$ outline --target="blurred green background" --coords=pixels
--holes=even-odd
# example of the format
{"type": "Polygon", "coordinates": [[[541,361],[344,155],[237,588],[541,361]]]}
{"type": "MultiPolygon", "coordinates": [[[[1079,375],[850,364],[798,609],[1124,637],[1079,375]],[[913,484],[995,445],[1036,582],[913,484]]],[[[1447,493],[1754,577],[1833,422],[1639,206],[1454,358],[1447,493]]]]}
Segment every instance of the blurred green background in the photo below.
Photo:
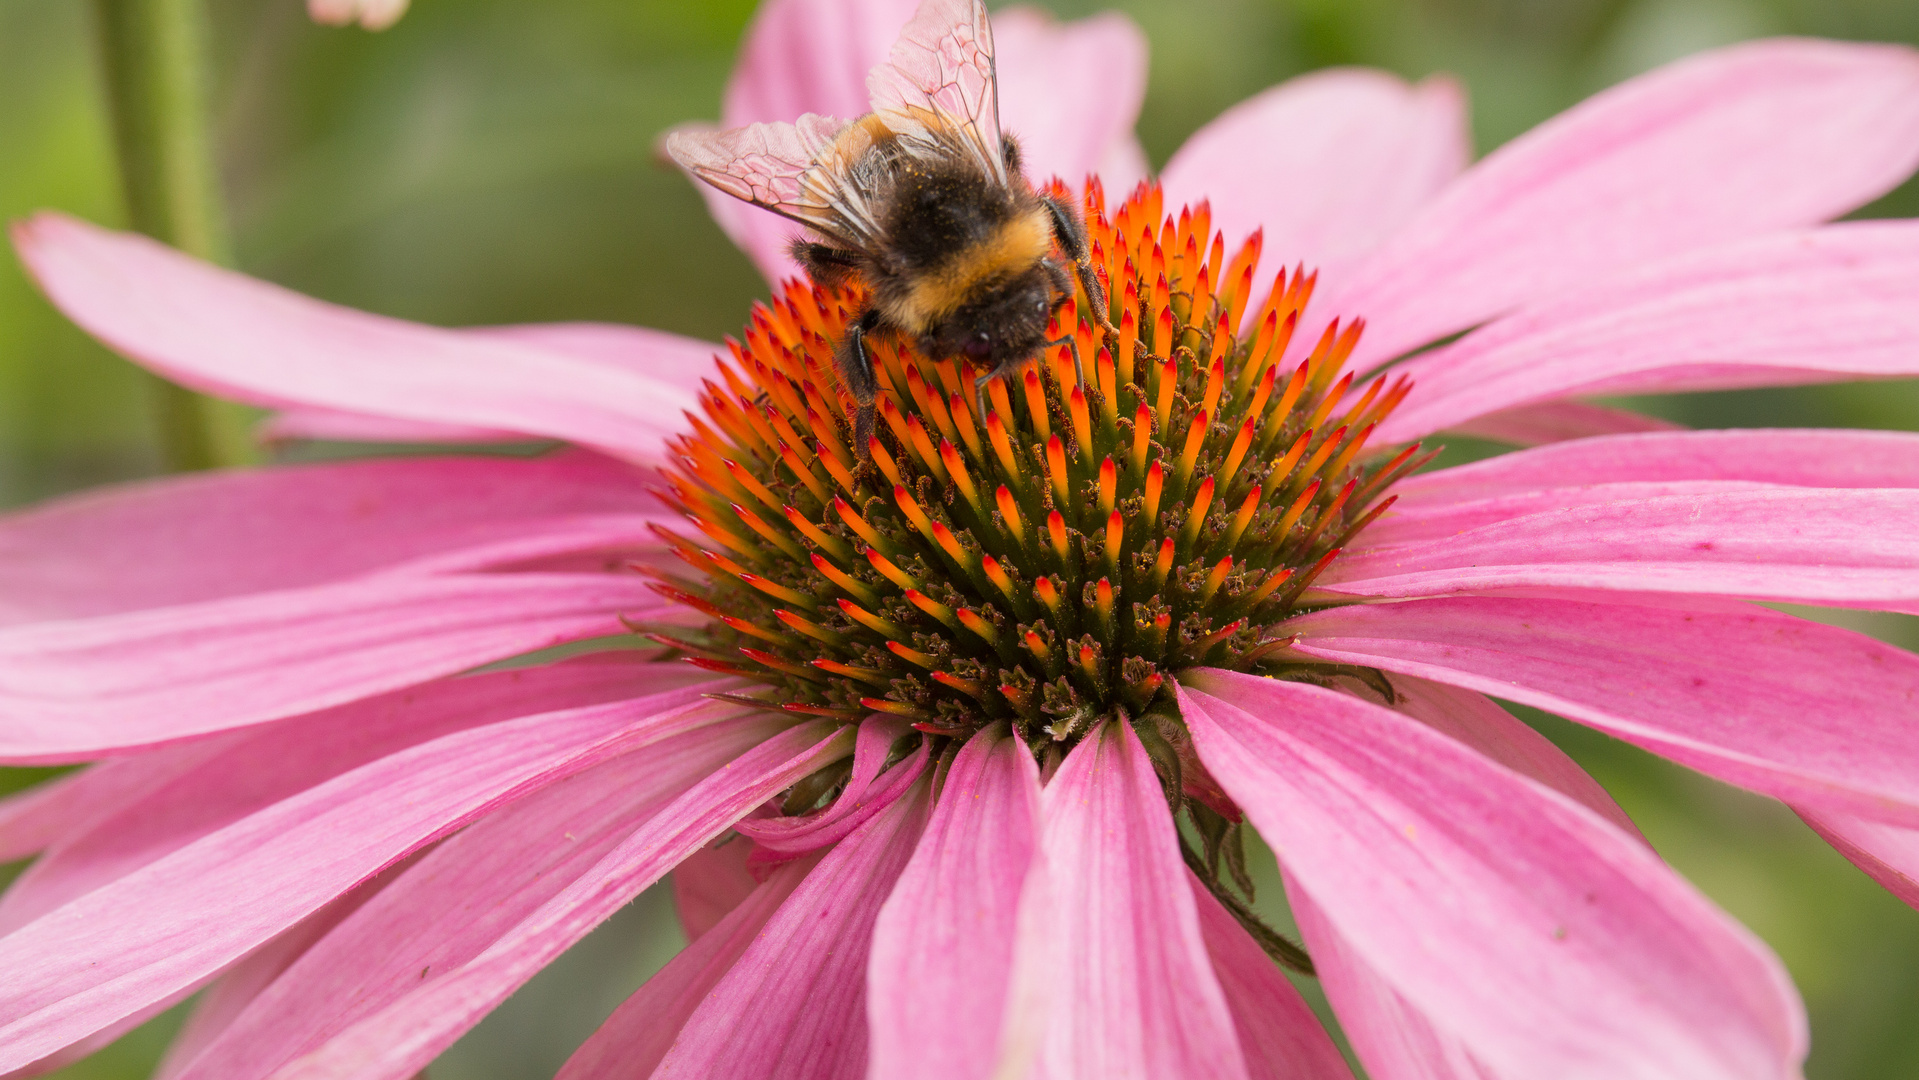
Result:
{"type": "MultiPolygon", "coordinates": [[[[715,339],[737,327],[762,284],[711,222],[690,185],[652,160],[654,135],[682,119],[712,117],[752,0],[421,0],[397,27],[380,34],[311,26],[299,0],[211,0],[214,135],[236,262],[249,272],[343,304],[445,325],[564,319],[617,319],[715,339]]],[[[1217,111],[1274,82],[1320,65],[1366,63],[1414,77],[1451,70],[1468,85],[1482,154],[1601,87],[1714,44],[1783,33],[1919,43],[1919,1],[1880,0],[1058,0],[1046,6],[1067,18],[1114,6],[1134,16],[1152,41],[1152,78],[1139,132],[1156,164],[1217,111]]],[[[1774,803],[1694,776],[1609,739],[1539,714],[1526,715],[1607,783],[1666,858],[1773,945],[1790,968],[1813,1014],[1813,1080],[1919,1075],[1919,915],[1882,892],[1774,803]]],[[[0,506],[16,506],[89,485],[152,475],[160,462],[143,379],[45,305],[11,257],[0,257],[0,506]]],[[[125,219],[92,44],[91,6],[73,0],[0,0],[0,218],[54,206],[109,225],[125,219]]],[[[435,1080],[548,1077],[578,1040],[680,944],[667,899],[656,890],[578,947],[433,1066],[435,1080]]],[[[1638,404],[1697,427],[1761,425],[1919,427],[1919,386],[1902,383],[1687,396],[1638,404]]],[[[145,1076],[179,1019],[176,1011],[59,1075],[79,1079],[145,1076]]],[[[1848,624],[1918,647],[1915,619],[1852,615],[1848,624]]],[[[1919,216],[1919,186],[1910,183],[1862,214],[1919,216]]],[[[35,773],[0,770],[0,791],[24,785],[35,773]]]]}

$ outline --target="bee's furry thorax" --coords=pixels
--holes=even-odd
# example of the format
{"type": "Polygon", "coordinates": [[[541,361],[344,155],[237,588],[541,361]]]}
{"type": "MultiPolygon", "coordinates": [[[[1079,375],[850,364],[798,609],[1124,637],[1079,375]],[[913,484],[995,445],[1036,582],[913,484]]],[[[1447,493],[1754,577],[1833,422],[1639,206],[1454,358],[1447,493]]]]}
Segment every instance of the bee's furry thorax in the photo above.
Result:
{"type": "Polygon", "coordinates": [[[1044,210],[1038,206],[994,224],[983,238],[944,252],[944,257],[933,268],[890,282],[878,274],[876,299],[889,322],[920,333],[987,291],[998,281],[1009,281],[1030,271],[1046,255],[1053,243],[1050,223],[1044,210]]]}

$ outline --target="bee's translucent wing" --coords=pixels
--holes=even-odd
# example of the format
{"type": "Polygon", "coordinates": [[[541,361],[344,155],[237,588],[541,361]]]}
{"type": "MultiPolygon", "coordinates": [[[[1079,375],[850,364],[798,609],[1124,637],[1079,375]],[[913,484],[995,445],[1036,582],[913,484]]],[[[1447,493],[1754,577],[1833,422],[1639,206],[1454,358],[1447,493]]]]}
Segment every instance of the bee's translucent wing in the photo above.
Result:
{"type": "Polygon", "coordinates": [[[909,151],[920,157],[948,156],[957,151],[977,161],[984,175],[1003,184],[1008,181],[1002,157],[993,37],[983,0],[924,0],[885,60],[869,73],[867,83],[875,113],[909,151]]]}
{"type": "Polygon", "coordinates": [[[765,122],[725,131],[685,128],[668,133],[661,146],[679,166],[723,192],[796,221],[843,247],[865,247],[879,231],[865,193],[848,177],[847,163],[838,160],[849,152],[837,144],[849,122],[808,113],[795,123],[765,122]]]}

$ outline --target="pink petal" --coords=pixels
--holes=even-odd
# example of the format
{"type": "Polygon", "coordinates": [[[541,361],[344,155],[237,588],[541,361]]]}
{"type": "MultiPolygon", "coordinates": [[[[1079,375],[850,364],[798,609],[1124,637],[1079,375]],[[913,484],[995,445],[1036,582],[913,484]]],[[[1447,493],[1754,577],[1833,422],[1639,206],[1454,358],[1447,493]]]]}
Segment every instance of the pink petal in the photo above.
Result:
{"type": "Polygon", "coordinates": [[[865,78],[871,68],[886,58],[893,43],[918,6],[918,0],[770,0],[758,7],[725,91],[721,125],[730,128],[763,121],[791,121],[805,112],[853,119],[871,111],[865,78]]]}
{"type": "Polygon", "coordinates": [[[1600,783],[1545,737],[1479,692],[1402,674],[1388,677],[1397,695],[1392,708],[1477,751],[1489,759],[1574,799],[1631,835],[1638,836],[1640,831],[1600,783]]]}
{"type": "MultiPolygon", "coordinates": [[[[649,328],[597,322],[522,324],[461,328],[460,333],[520,343],[589,362],[631,370],[697,393],[701,379],[715,374],[714,358],[721,346],[649,328]]],[[[413,421],[319,408],[293,407],[282,411],[262,425],[261,437],[271,441],[298,439],[414,443],[476,443],[524,440],[524,432],[413,421]]]]}
{"type": "Polygon", "coordinates": [[[0,1071],[30,1061],[206,978],[387,865],[512,799],[618,753],[697,727],[736,719],[694,689],[625,702],[527,717],[449,735],[376,761],[261,811],[60,908],[0,940],[0,968],[15,973],[0,989],[0,1071]]]}
{"type": "Polygon", "coordinates": [[[420,990],[432,974],[456,971],[585,872],[672,799],[772,733],[780,722],[771,717],[748,723],[684,733],[571,776],[476,823],[438,846],[305,952],[180,1072],[180,1080],[260,1078],[365,1018],[420,990]]]}
{"type": "Polygon", "coordinates": [[[671,880],[676,911],[688,942],[696,942],[754,893],[759,886],[747,864],[754,845],[740,837],[730,837],[716,847],[704,848],[689,856],[673,870],[671,880]]]}
{"type": "Polygon", "coordinates": [[[1622,435],[1581,440],[1512,453],[1461,466],[1418,475],[1396,484],[1397,508],[1472,501],[1520,493],[1626,481],[1740,480],[1818,488],[1919,487],[1919,433],[1854,430],[1737,429],[1622,435]]]}
{"type": "Polygon", "coordinates": [[[637,372],[695,394],[704,379],[717,377],[716,359],[726,351],[724,346],[647,327],[613,323],[579,321],[466,327],[460,332],[481,338],[520,343],[604,366],[637,372]]]}
{"type": "Polygon", "coordinates": [[[1581,286],[1601,276],[1666,256],[1837,217],[1894,187],[1919,165],[1919,57],[1904,47],[1783,39],[1737,45],[1689,57],[1602,93],[1497,150],[1465,175],[1329,296],[1332,310],[1370,319],[1354,362],[1377,362],[1485,321],[1529,301],[1581,286]]]}
{"type": "Polygon", "coordinates": [[[153,1074],[153,1080],[175,1080],[179,1073],[225,1032],[242,1012],[308,949],[414,863],[418,856],[399,862],[340,897],[255,950],[227,970],[202,994],[178,1034],[171,1042],[153,1074]]]}
{"type": "Polygon", "coordinates": [[[65,1068],[92,1056],[156,1017],[190,998],[200,987],[194,986],[154,1003],[131,1015],[35,1061],[0,1074],[0,1080],[22,1080],[65,1068]]]}
{"type": "Polygon", "coordinates": [[[1280,265],[1317,268],[1328,283],[1348,274],[1354,261],[1372,252],[1461,171],[1472,155],[1461,88],[1442,76],[1413,85],[1385,72],[1354,68],[1324,70],[1287,81],[1232,107],[1194,134],[1169,161],[1161,177],[1169,207],[1210,200],[1214,224],[1232,246],[1257,229],[1264,229],[1264,251],[1280,265]]]}
{"type": "Polygon", "coordinates": [[[1703,898],[1644,845],[1577,803],[1389,710],[1317,686],[1205,670],[1179,691],[1181,709],[1204,758],[1274,847],[1291,881],[1387,985],[1500,1076],[1782,1077],[1796,1074],[1806,1048],[1805,1016],[1783,969],[1762,944],[1703,898]]]}
{"type": "Polygon", "coordinates": [[[1543,599],[1465,597],[1330,609],[1287,621],[1286,628],[1302,636],[1293,648],[1303,656],[1415,675],[1546,709],[1618,736],[1713,776],[1805,806],[1919,824],[1919,730],[1911,721],[1919,690],[1919,657],[1860,634],[1754,607],[1706,610],[1543,599]]]}
{"type": "Polygon", "coordinates": [[[759,937],[768,922],[819,861],[816,856],[804,856],[777,866],[765,882],[754,888],[707,933],[694,940],[616,1010],[599,1029],[582,1044],[561,1069],[556,1080],[627,1080],[650,1075],[670,1048],[688,1018],[759,937]]]}
{"type": "Polygon", "coordinates": [[[727,831],[751,809],[804,776],[846,755],[852,744],[852,730],[820,721],[789,729],[736,759],[656,814],[590,870],[520,922],[465,967],[423,983],[420,990],[355,1025],[316,1050],[276,1071],[271,1080],[318,1080],[350,1075],[359,1080],[406,1080],[535,973],[687,855],[727,831]]]}
{"type": "Polygon", "coordinates": [[[1919,375],[1919,306],[1910,301],[1919,287],[1919,222],[1846,223],[1713,248],[1583,287],[1571,295],[1521,310],[1446,348],[1413,359],[1394,370],[1415,382],[1404,403],[1382,423],[1376,437],[1389,442],[1410,440],[1490,412],[1581,394],[1646,393],[1919,375]]]}
{"type": "Polygon", "coordinates": [[[596,454],[570,452],[528,460],[491,457],[413,457],[191,475],[99,489],[0,519],[0,620],[11,622],[108,614],[325,583],[411,562],[458,559],[459,552],[560,530],[588,519],[664,511],[645,487],[647,474],[596,454]]]}
{"type": "Polygon", "coordinates": [[[793,817],[749,818],[738,823],[737,830],[771,856],[791,856],[822,848],[837,842],[900,796],[927,765],[926,744],[923,740],[912,758],[881,774],[895,742],[914,733],[909,723],[898,717],[874,714],[861,723],[855,747],[855,762],[839,795],[832,804],[815,813],[793,817]]]}
{"type": "Polygon", "coordinates": [[[1596,590],[1710,594],[1767,600],[1898,610],[1919,607],[1919,489],[1727,488],[1737,482],[1702,481],[1684,486],[1696,492],[1567,507],[1499,520],[1447,537],[1389,547],[1353,551],[1335,561],[1322,580],[1326,593],[1354,596],[1403,597],[1525,589],[1596,590]]]}
{"type": "Polygon", "coordinates": [[[1378,1080],[1495,1080],[1494,1074],[1479,1062],[1458,1038],[1435,1029],[1424,1013],[1405,999],[1359,955],[1302,889],[1289,878],[1287,882],[1288,899],[1310,948],[1318,978],[1356,1054],[1378,1080]]]}
{"type": "Polygon", "coordinates": [[[1861,869],[1909,905],[1919,908],[1919,830],[1872,820],[1834,811],[1800,809],[1799,814],[1816,832],[1861,869]]]}
{"type": "Polygon", "coordinates": [[[229,745],[229,740],[217,737],[160,749],[125,758],[106,760],[42,783],[0,801],[0,863],[16,861],[89,830],[128,803],[144,796],[229,745]]]}
{"type": "Polygon", "coordinates": [[[316,407],[295,405],[282,408],[259,424],[255,431],[256,437],[268,445],[300,440],[314,440],[380,443],[474,444],[526,441],[531,437],[521,432],[467,425],[441,424],[316,407]]]}
{"type": "Polygon", "coordinates": [[[868,968],[869,1077],[983,1078],[992,1074],[1012,967],[1018,898],[1038,837],[1040,788],[1033,756],[1020,740],[990,728],[971,738],[950,765],[925,834],[877,918],[868,968]]]}
{"type": "Polygon", "coordinates": [[[458,731],[524,716],[674,690],[712,677],[683,664],[636,664],[637,655],[611,654],[556,664],[439,681],[236,734],[192,764],[132,798],[120,798],[30,866],[0,898],[0,933],[7,933],[74,898],[125,875],[273,803],[393,752],[458,731]]]}
{"type": "Polygon", "coordinates": [[[1042,792],[1040,850],[1021,898],[1002,1072],[1014,1076],[1033,1057],[1035,1078],[1111,1077],[1232,1079],[1248,1076],[1228,1006],[1210,958],[1165,796],[1145,750],[1126,722],[1112,722],[1073,750],[1042,792]]]}
{"type": "Polygon", "coordinates": [[[625,632],[618,615],[655,611],[663,603],[636,576],[531,574],[404,578],[342,583],[99,618],[34,624],[0,631],[0,760],[18,763],[70,761],[325,709],[567,641],[625,632]]]}
{"type": "MultiPolygon", "coordinates": [[[[1002,128],[1020,142],[1025,176],[1037,186],[1056,176],[1074,189],[1137,143],[1132,133],[1146,92],[1147,42],[1137,25],[1123,15],[1109,10],[1079,21],[1060,23],[1038,8],[1018,6],[997,11],[992,20],[996,50],[1002,128]]],[[[1107,176],[1108,192],[1124,194],[1139,177],[1107,176]]]]}
{"type": "Polygon", "coordinates": [[[1631,433],[1677,430],[1682,426],[1652,416],[1576,400],[1564,399],[1483,414],[1452,426],[1449,430],[1459,434],[1528,447],[1570,440],[1631,433]]]}
{"type": "Polygon", "coordinates": [[[507,430],[577,442],[642,462],[662,457],[661,439],[679,429],[682,410],[694,407],[694,396],[670,381],[518,342],[426,326],[340,308],[194,260],[144,238],[109,231],[51,212],[14,227],[15,246],[51,300],[84,329],[156,371],[197,389],[268,407],[303,405],[428,423],[507,430]]]}
{"type": "MultiPolygon", "coordinates": [[[[851,119],[871,112],[865,79],[869,70],[885,58],[893,42],[917,8],[917,0],[769,0],[757,9],[724,95],[720,127],[735,128],[762,121],[792,121],[806,112],[851,119]]],[[[800,227],[703,184],[696,184],[716,222],[755,263],[770,283],[802,275],[784,250],[800,227]]]]}
{"type": "Polygon", "coordinates": [[[1129,193],[1141,182],[1147,179],[1152,170],[1143,146],[1134,135],[1129,136],[1111,145],[1094,170],[1099,176],[1106,191],[1114,193],[1129,193]]]}
{"type": "Polygon", "coordinates": [[[690,1016],[653,1075],[703,1077],[726,1074],[816,1080],[862,1077],[866,1071],[866,970],[875,919],[910,857],[926,819],[929,786],[921,783],[828,852],[751,945],[690,1016]]]}
{"type": "Polygon", "coordinates": [[[1781,486],[1737,480],[1686,480],[1671,482],[1620,482],[1550,488],[1469,501],[1400,507],[1397,503],[1374,525],[1367,527],[1355,556],[1362,550],[1378,560],[1391,548],[1445,541],[1476,529],[1538,514],[1562,513],[1577,508],[1604,508],[1643,504],[1650,500],[1730,494],[1778,494],[1790,490],[1781,486]]]}
{"type": "Polygon", "coordinates": [[[1249,1080],[1351,1080],[1351,1072],[1323,1026],[1285,975],[1200,881],[1188,875],[1207,949],[1234,1019],[1238,1041],[1246,1055],[1249,1080]]]}

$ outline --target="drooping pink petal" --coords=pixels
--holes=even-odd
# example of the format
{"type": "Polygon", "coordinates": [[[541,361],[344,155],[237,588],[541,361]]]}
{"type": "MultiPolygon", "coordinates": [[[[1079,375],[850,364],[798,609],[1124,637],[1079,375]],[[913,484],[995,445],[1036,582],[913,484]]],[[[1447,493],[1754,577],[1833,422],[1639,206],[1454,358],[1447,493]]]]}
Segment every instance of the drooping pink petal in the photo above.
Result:
{"type": "Polygon", "coordinates": [[[15,246],[50,299],[78,324],[112,347],[176,381],[210,393],[269,407],[304,405],[404,420],[513,431],[581,443],[639,462],[661,459],[663,437],[679,429],[682,410],[695,406],[695,396],[671,381],[515,341],[436,328],[337,307],[195,260],[145,238],[106,230],[58,214],[44,213],[14,227],[15,246]]]}
{"type": "Polygon", "coordinates": [[[337,581],[387,567],[428,559],[448,560],[462,550],[553,532],[565,520],[664,510],[646,488],[647,474],[595,453],[569,452],[528,459],[489,457],[408,457],[191,475],[100,489],[0,518],[0,622],[101,615],[337,581]]]}
{"type": "Polygon", "coordinates": [[[255,429],[255,437],[268,445],[300,440],[316,440],[377,443],[475,444],[525,442],[531,437],[521,432],[467,425],[445,424],[403,419],[317,407],[296,405],[284,407],[262,421],[255,429]]]}
{"type": "Polygon", "coordinates": [[[779,729],[779,719],[765,716],[756,721],[685,733],[571,776],[478,822],[438,846],[306,951],[180,1072],[181,1080],[257,1080],[368,1016],[421,989],[433,974],[458,970],[531,912],[578,878],[670,800],[779,729]]]}
{"type": "MultiPolygon", "coordinates": [[[[562,322],[460,328],[459,333],[521,343],[588,362],[632,370],[691,392],[698,391],[701,379],[714,374],[713,355],[724,350],[718,345],[650,328],[599,322],[562,322]]],[[[260,436],[270,441],[301,439],[410,443],[480,443],[524,440],[528,436],[517,431],[421,422],[320,408],[296,406],[282,410],[263,424],[260,436]]]]}
{"type": "Polygon", "coordinates": [[[1357,1056],[1376,1080],[1497,1080],[1458,1038],[1436,1029],[1422,1011],[1408,1002],[1353,949],[1305,891],[1287,878],[1288,899],[1312,954],[1317,976],[1357,1056]]]}
{"type": "Polygon", "coordinates": [[[608,654],[543,666],[438,681],[234,734],[212,753],[133,798],[121,798],[34,862],[0,898],[0,935],[10,931],[80,895],[127,874],[245,816],[360,765],[451,732],[525,716],[675,690],[712,677],[685,664],[639,664],[640,654],[608,654]]]}
{"type": "Polygon", "coordinates": [[[128,803],[154,790],[244,736],[214,737],[121,758],[106,760],[42,783],[0,801],[0,863],[11,862],[39,852],[70,837],[81,835],[128,803]]]}
{"type": "Polygon", "coordinates": [[[1040,1078],[1097,1077],[1230,1080],[1248,1076],[1228,1005],[1209,955],[1165,796],[1147,755],[1128,723],[1112,721],[1073,750],[1041,793],[1041,841],[1021,899],[1001,1071],[1040,1078]],[[1019,1072],[1030,1059],[1033,1072],[1019,1072]]]}
{"type": "Polygon", "coordinates": [[[1690,57],[1595,96],[1489,155],[1424,210],[1342,285],[1331,282],[1330,310],[1370,320],[1354,363],[1377,362],[1478,324],[1525,303],[1661,257],[1837,217],[1899,184],[1919,163],[1919,56],[1903,47],[1782,39],[1735,45],[1690,57]]]}
{"type": "Polygon", "coordinates": [[[742,722],[731,712],[701,698],[698,688],[617,703],[521,718],[445,736],[361,767],[258,812],[51,912],[0,940],[0,964],[13,975],[0,989],[0,1071],[33,1060],[198,982],[395,861],[499,806],[606,758],[699,726],[742,722]]]}
{"type": "Polygon", "coordinates": [[[71,761],[328,708],[567,641],[624,632],[618,616],[659,610],[663,602],[635,576],[526,574],[399,578],[327,585],[91,619],[34,624],[0,630],[0,760],[16,763],[71,761]]]}
{"type": "Polygon", "coordinates": [[[1919,433],[1885,431],[1795,429],[1739,429],[1617,435],[1586,439],[1512,453],[1461,466],[1421,474],[1394,484],[1395,509],[1485,499],[1528,492],[1630,481],[1740,480],[1818,488],[1919,488],[1919,433]]]}
{"type": "Polygon", "coordinates": [[[719,836],[753,808],[790,784],[850,752],[853,731],[820,720],[797,726],[761,744],[705,779],[651,818],[596,865],[497,940],[488,950],[457,971],[425,981],[420,990],[350,1028],[318,1049],[274,1072],[272,1080],[315,1080],[351,1075],[360,1080],[406,1080],[529,978],[646,887],[664,876],[678,860],[719,836]]]}
{"type": "Polygon", "coordinates": [[[1496,762],[1576,800],[1631,835],[1640,835],[1637,827],[1602,785],[1554,744],[1481,693],[1400,673],[1388,677],[1397,699],[1390,704],[1397,711],[1451,737],[1496,762]]]}
{"type": "MultiPolygon", "coordinates": [[[[1082,20],[1062,23],[1036,7],[1015,6],[996,11],[993,18],[1002,129],[1020,141],[1025,176],[1037,186],[1056,176],[1073,189],[1138,145],[1133,130],[1146,92],[1147,42],[1137,25],[1119,12],[1105,11],[1082,20]]],[[[1141,175],[1103,177],[1108,191],[1118,195],[1128,192],[1141,175]]]]}
{"type": "Polygon", "coordinates": [[[1020,740],[990,727],[968,741],[950,765],[924,836],[876,920],[868,969],[869,1077],[906,1076],[963,1080],[992,1076],[1010,977],[1020,891],[1038,839],[1040,787],[1034,758],[1020,740]]]}
{"type": "Polygon", "coordinates": [[[381,872],[248,954],[220,976],[203,993],[153,1072],[153,1080],[173,1080],[228,1028],[265,989],[314,944],[418,860],[418,853],[381,872]]]}
{"type": "Polygon", "coordinates": [[[769,920],[817,864],[818,855],[806,855],[780,865],[712,927],[712,932],[700,935],[616,1009],[604,1024],[578,1048],[558,1073],[556,1080],[629,1080],[650,1075],[695,1010],[760,935],[769,920]]]}
{"type": "Polygon", "coordinates": [[[671,880],[676,912],[688,942],[696,942],[755,892],[759,885],[747,863],[754,850],[751,843],[739,837],[729,837],[716,847],[703,848],[689,856],[673,869],[671,880]]]}
{"type": "Polygon", "coordinates": [[[1919,375],[1919,313],[1910,300],[1919,287],[1919,222],[1844,223],[1707,249],[1613,278],[1584,283],[1572,294],[1519,310],[1450,346],[1416,358],[1394,370],[1413,379],[1413,389],[1375,435],[1388,442],[1414,439],[1491,412],[1577,395],[1667,392],[1919,375]]]}
{"type": "Polygon", "coordinates": [[[1279,265],[1317,267],[1326,283],[1339,280],[1460,173],[1472,156],[1463,98],[1457,83],[1440,76],[1413,86],[1390,74],[1366,69],[1328,69],[1289,80],[1230,108],[1193,135],[1171,158],[1160,178],[1169,207],[1210,200],[1214,225],[1232,246],[1257,229],[1263,229],[1264,249],[1279,265]]]}
{"type": "Polygon", "coordinates": [[[1327,609],[1285,623],[1301,637],[1293,648],[1302,656],[1411,674],[1546,709],[1623,738],[1707,774],[1802,805],[1919,825],[1919,727],[1910,722],[1919,693],[1919,657],[1858,633],[1755,607],[1693,611],[1678,607],[1547,599],[1463,597],[1327,609]]]}
{"type": "Polygon", "coordinates": [[[1699,594],[1889,610],[1919,609],[1919,489],[1813,489],[1778,486],[1748,489],[1738,482],[1700,481],[1691,493],[1570,506],[1496,521],[1449,536],[1394,546],[1353,550],[1337,559],[1320,581],[1327,596],[1409,597],[1524,590],[1598,590],[1699,594]]]}
{"type": "Polygon", "coordinates": [[[1862,870],[1909,905],[1919,908],[1919,829],[1895,825],[1834,811],[1799,809],[1799,814],[1813,829],[1862,870]]]}
{"type": "MultiPolygon", "coordinates": [[[[1144,169],[1132,131],[1144,89],[1146,47],[1136,27],[1119,15],[1105,14],[1061,25],[1031,10],[1016,7],[997,12],[993,18],[1003,129],[1021,139],[1029,154],[1026,174],[1037,183],[1056,173],[1073,185],[1101,166],[1144,169]]],[[[757,10],[724,97],[720,127],[731,128],[763,121],[790,121],[807,112],[850,120],[872,111],[865,76],[886,57],[901,30],[917,9],[919,0],[771,0],[757,10]]],[[[772,282],[801,275],[784,249],[800,227],[702,184],[699,189],[716,221],[772,282]]],[[[1126,185],[1137,179],[1136,175],[1117,178],[1126,185]]]]}
{"type": "Polygon", "coordinates": [[[1297,893],[1308,897],[1351,948],[1385,983],[1500,1076],[1728,1077],[1795,1076],[1807,1042],[1804,1012],[1782,967],[1763,945],[1664,865],[1648,848],[1580,804],[1392,711],[1321,687],[1203,669],[1178,691],[1181,709],[1205,760],[1271,843],[1297,893]]]}
{"type": "Polygon", "coordinates": [[[1664,482],[1615,482],[1534,490],[1471,501],[1393,506],[1377,523],[1367,528],[1361,542],[1376,564],[1385,558],[1387,549],[1445,541],[1476,529],[1538,514],[1563,513],[1578,508],[1606,508],[1616,505],[1645,504],[1648,500],[1734,494],[1781,494],[1799,489],[1741,480],[1685,480],[1664,482]]]}
{"type": "Polygon", "coordinates": [[[830,805],[814,813],[791,817],[750,817],[738,823],[737,830],[765,852],[769,862],[829,846],[845,836],[900,796],[927,765],[926,744],[923,740],[912,758],[881,774],[895,742],[913,732],[909,723],[901,718],[876,713],[861,723],[856,741],[854,766],[838,796],[830,805]]]}
{"type": "Polygon", "coordinates": [[[1488,413],[1453,425],[1447,431],[1525,447],[1620,434],[1677,430],[1682,426],[1649,415],[1572,399],[1563,399],[1488,413]]]}
{"type": "Polygon", "coordinates": [[[1245,1055],[1249,1080],[1351,1080],[1351,1072],[1325,1029],[1285,975],[1197,878],[1188,876],[1207,948],[1233,1018],[1238,1040],[1245,1055]]]}
{"type": "Polygon", "coordinates": [[[32,1062],[0,1074],[0,1080],[23,1080],[65,1068],[92,1056],[146,1023],[185,1001],[201,988],[197,985],[180,991],[73,1043],[32,1062]]]}
{"type": "Polygon", "coordinates": [[[648,327],[614,323],[578,321],[464,327],[460,332],[480,338],[522,343],[596,364],[638,372],[691,393],[698,391],[704,379],[716,376],[715,358],[725,353],[725,346],[648,327]]]}
{"type": "Polygon", "coordinates": [[[746,951],[693,1012],[652,1075],[656,1077],[705,1077],[723,1074],[790,1077],[794,1080],[856,1080],[866,1074],[867,963],[877,914],[911,856],[926,819],[930,785],[920,783],[829,851],[746,951]]]}
{"type": "Polygon", "coordinates": [[[1651,499],[1684,499],[1706,495],[1736,495],[1740,493],[1780,493],[1791,489],[1747,480],[1681,480],[1677,481],[1628,481],[1559,487],[1461,503],[1402,506],[1396,504],[1373,526],[1368,526],[1361,543],[1379,561],[1391,549],[1450,539],[1468,531],[1536,514],[1550,514],[1589,506],[1642,505],[1651,499]]]}

